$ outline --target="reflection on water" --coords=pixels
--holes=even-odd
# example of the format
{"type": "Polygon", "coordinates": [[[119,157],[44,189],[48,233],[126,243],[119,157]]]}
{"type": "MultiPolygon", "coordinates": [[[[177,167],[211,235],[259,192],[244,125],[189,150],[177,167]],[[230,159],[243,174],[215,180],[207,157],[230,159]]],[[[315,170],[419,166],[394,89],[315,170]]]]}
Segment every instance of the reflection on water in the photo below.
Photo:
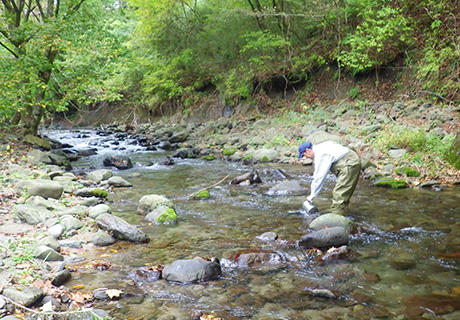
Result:
{"type": "MultiPolygon", "coordinates": [[[[130,222],[141,226],[152,240],[147,244],[118,243],[94,253],[111,262],[112,268],[104,272],[80,271],[79,278],[73,280],[74,284],[85,283],[88,290],[104,287],[121,289],[127,296],[119,301],[103,302],[100,307],[107,309],[117,319],[191,319],[192,315],[202,312],[227,319],[368,319],[376,318],[403,319],[423,314],[445,313],[446,320],[458,317],[460,290],[459,256],[460,248],[460,193],[458,188],[449,188],[439,192],[417,189],[391,190],[372,187],[367,181],[361,180],[353,199],[348,216],[357,223],[359,232],[351,237],[350,246],[354,252],[347,259],[328,262],[316,261],[309,252],[296,246],[296,241],[307,231],[308,219],[300,210],[304,196],[268,196],[266,190],[283,180],[274,171],[280,169],[309,189],[311,168],[294,165],[261,164],[249,167],[241,164],[217,160],[209,162],[198,159],[177,160],[174,166],[156,165],[169,154],[161,152],[150,152],[134,149],[129,155],[136,165],[133,169],[114,172],[133,183],[134,188],[116,189],[107,199],[115,214],[130,222]],[[223,276],[218,280],[199,284],[183,285],[170,284],[163,280],[151,282],[140,280],[133,275],[136,269],[143,266],[166,265],[178,259],[189,259],[198,256],[220,258],[223,266],[223,276]],[[162,194],[174,202],[179,219],[178,226],[149,226],[136,212],[138,200],[145,194],[162,194]],[[271,263],[247,268],[239,267],[231,263],[233,258],[241,252],[274,252],[278,258],[271,263]],[[263,181],[261,185],[244,187],[229,185],[230,179],[254,169],[258,170],[263,181]],[[211,199],[204,201],[190,201],[187,196],[220,180],[227,175],[231,178],[211,189],[211,199]],[[279,241],[270,243],[261,241],[256,237],[267,231],[278,232],[279,241]],[[416,304],[426,300],[425,306],[431,306],[433,310],[421,308],[416,304]]],[[[331,177],[316,203],[321,212],[328,209],[333,181],[331,177]]],[[[74,167],[102,167],[102,158],[98,155],[75,162],[74,167]]]]}

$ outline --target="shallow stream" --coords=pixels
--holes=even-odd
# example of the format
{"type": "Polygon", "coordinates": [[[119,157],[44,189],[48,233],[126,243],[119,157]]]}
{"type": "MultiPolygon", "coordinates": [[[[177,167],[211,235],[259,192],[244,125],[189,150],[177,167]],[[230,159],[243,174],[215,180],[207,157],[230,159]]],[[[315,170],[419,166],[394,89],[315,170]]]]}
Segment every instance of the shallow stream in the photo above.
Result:
{"type": "MultiPolygon", "coordinates": [[[[308,231],[308,221],[312,220],[300,208],[306,196],[270,195],[267,191],[287,177],[298,181],[309,190],[312,168],[299,165],[261,164],[247,166],[222,160],[176,159],[173,166],[158,165],[171,152],[147,152],[129,139],[120,141],[113,136],[101,137],[88,130],[86,136],[76,132],[56,131],[47,133],[53,138],[82,148],[90,145],[98,149],[98,154],[72,162],[75,172],[102,168],[103,156],[120,152],[129,156],[135,165],[132,169],[113,172],[132,183],[135,187],[114,189],[107,199],[115,214],[142,228],[151,239],[146,245],[122,242],[87,253],[87,258],[108,262],[111,266],[108,270],[82,269],[75,273],[69,287],[83,284],[88,291],[100,288],[120,289],[125,295],[121,300],[103,302],[97,305],[118,319],[191,319],[193,314],[202,313],[225,319],[404,319],[424,314],[435,318],[435,313],[444,314],[444,319],[460,319],[460,274],[460,188],[394,190],[372,187],[370,182],[361,179],[347,214],[358,225],[358,232],[352,236],[349,246],[353,251],[346,259],[320,262],[315,259],[315,253],[298,247],[295,242],[308,231]],[[150,282],[136,276],[136,270],[143,266],[167,265],[178,259],[190,259],[198,256],[219,258],[224,272],[219,280],[179,286],[162,280],[150,282]],[[149,194],[164,195],[174,202],[179,220],[178,225],[158,226],[149,225],[136,212],[139,197],[149,194]],[[236,255],[248,252],[275,252],[277,259],[250,267],[240,267],[232,263],[236,255]],[[236,186],[228,184],[230,180],[254,169],[258,170],[263,183],[255,186],[236,186]],[[216,183],[228,175],[225,181],[210,189],[211,199],[203,201],[189,200],[187,196],[216,183]],[[264,242],[257,237],[268,231],[276,232],[280,239],[275,242],[264,242]]],[[[331,175],[319,197],[315,202],[321,212],[327,212],[335,177],[331,175]]]]}

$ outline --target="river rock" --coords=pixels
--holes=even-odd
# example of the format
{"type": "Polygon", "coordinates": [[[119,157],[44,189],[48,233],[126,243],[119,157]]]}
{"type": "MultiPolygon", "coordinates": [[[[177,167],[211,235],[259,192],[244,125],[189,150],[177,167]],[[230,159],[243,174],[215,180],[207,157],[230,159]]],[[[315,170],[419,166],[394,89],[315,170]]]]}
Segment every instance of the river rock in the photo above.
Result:
{"type": "Polygon", "coordinates": [[[133,185],[129,182],[123,178],[118,176],[114,176],[110,178],[107,181],[110,186],[119,187],[132,187],[133,185]]]}
{"type": "Polygon", "coordinates": [[[15,302],[23,305],[27,307],[32,305],[44,295],[43,291],[38,288],[32,286],[28,286],[16,285],[17,286],[12,286],[4,288],[2,294],[15,302]]]}
{"type": "Polygon", "coordinates": [[[333,227],[331,228],[323,229],[316,231],[310,233],[305,235],[299,240],[298,244],[303,247],[308,248],[324,248],[335,247],[344,245],[348,244],[349,238],[348,232],[344,228],[340,227],[333,227]]]}
{"type": "Polygon", "coordinates": [[[61,246],[59,242],[54,237],[50,236],[49,236],[39,240],[37,243],[39,246],[43,245],[51,248],[57,252],[59,252],[61,248],[61,246]]]}
{"type": "Polygon", "coordinates": [[[169,138],[169,142],[174,143],[182,142],[186,140],[187,140],[188,136],[189,136],[189,132],[186,130],[183,131],[175,133],[169,138]]]}
{"type": "Polygon", "coordinates": [[[106,246],[114,244],[116,241],[116,239],[114,237],[107,233],[100,230],[93,236],[92,241],[92,243],[96,246],[106,246]]]}
{"type": "Polygon", "coordinates": [[[191,283],[199,281],[211,280],[220,277],[221,273],[221,268],[220,263],[213,261],[209,261],[202,259],[188,259],[186,260],[175,260],[172,264],[165,267],[162,273],[162,277],[166,280],[176,282],[187,283],[191,283]]]}
{"type": "Polygon", "coordinates": [[[275,196],[282,195],[303,195],[307,193],[307,189],[301,186],[298,181],[292,180],[287,180],[279,183],[273,187],[268,190],[267,193],[269,195],[277,195],[275,196]]]}
{"type": "Polygon", "coordinates": [[[54,275],[52,278],[51,282],[54,286],[58,287],[64,284],[71,279],[71,272],[67,270],[62,270],[54,275]]]}
{"type": "Polygon", "coordinates": [[[257,150],[253,153],[252,157],[254,161],[261,162],[272,162],[275,160],[279,157],[279,154],[277,150],[271,149],[262,148],[262,149],[257,150]]]}
{"type": "Polygon", "coordinates": [[[25,204],[16,206],[16,214],[18,218],[22,220],[31,225],[36,225],[42,223],[48,219],[52,218],[55,215],[51,211],[43,207],[25,204]]]}
{"type": "Polygon", "coordinates": [[[136,242],[147,242],[150,240],[145,233],[138,229],[121,218],[115,216],[111,214],[106,213],[97,217],[96,221],[98,225],[101,229],[111,233],[114,237],[118,239],[131,241],[136,242]]]}
{"type": "Polygon", "coordinates": [[[107,167],[111,167],[112,166],[118,168],[116,169],[124,170],[129,169],[133,167],[133,165],[130,158],[124,155],[116,155],[114,156],[108,157],[103,160],[103,164],[107,167]]]}
{"type": "Polygon", "coordinates": [[[84,197],[95,197],[104,198],[108,196],[108,191],[104,189],[96,188],[83,188],[75,191],[75,195],[77,196],[84,197]]]}
{"type": "Polygon", "coordinates": [[[278,264],[284,261],[279,254],[271,252],[251,252],[249,253],[243,253],[237,256],[236,261],[238,267],[243,268],[252,267],[265,264],[278,264]]]}
{"type": "Polygon", "coordinates": [[[111,170],[103,169],[99,169],[101,170],[96,170],[91,172],[86,175],[86,179],[90,180],[96,183],[101,183],[99,182],[103,181],[107,180],[113,176],[113,174],[111,170]]]}
{"type": "Polygon", "coordinates": [[[64,259],[63,255],[62,255],[53,249],[47,246],[43,245],[41,245],[36,249],[34,254],[35,258],[41,259],[47,261],[63,261],[64,259]]]}
{"type": "Polygon", "coordinates": [[[50,210],[55,210],[59,208],[59,204],[56,203],[48,199],[46,199],[40,196],[31,196],[24,202],[27,204],[29,204],[35,206],[40,206],[50,210]]]}
{"type": "Polygon", "coordinates": [[[336,214],[330,213],[321,215],[310,222],[309,227],[312,229],[318,230],[328,228],[337,227],[341,227],[345,229],[349,233],[354,229],[354,225],[353,221],[346,217],[336,214]]]}
{"type": "Polygon", "coordinates": [[[48,230],[48,234],[56,239],[59,239],[63,234],[65,230],[64,231],[64,226],[61,225],[61,224],[57,224],[53,226],[51,226],[48,230]]]}
{"type": "Polygon", "coordinates": [[[49,141],[40,137],[29,134],[28,134],[24,136],[24,142],[34,145],[46,150],[51,150],[51,145],[49,141]]]}
{"type": "Polygon", "coordinates": [[[80,220],[72,216],[65,216],[61,218],[60,224],[64,226],[65,231],[68,233],[74,230],[77,230],[83,227],[85,225],[80,220]]]}
{"type": "Polygon", "coordinates": [[[148,213],[145,217],[145,219],[156,224],[173,224],[177,223],[177,216],[175,210],[171,208],[165,206],[161,206],[148,213]]]}
{"type": "Polygon", "coordinates": [[[88,209],[88,216],[93,219],[95,219],[100,215],[106,213],[110,214],[112,213],[112,209],[108,205],[104,204],[99,204],[95,206],[88,209]]]}
{"type": "Polygon", "coordinates": [[[138,207],[137,209],[137,213],[144,215],[148,214],[148,213],[153,211],[157,208],[161,206],[163,206],[174,209],[174,205],[172,201],[163,196],[154,194],[150,194],[152,195],[146,195],[142,197],[139,201],[138,207]]]}
{"type": "Polygon", "coordinates": [[[62,195],[63,191],[63,187],[57,182],[49,180],[41,179],[34,180],[23,180],[19,181],[16,185],[18,193],[22,195],[25,191],[30,196],[40,196],[46,199],[51,198],[59,199],[62,195]]]}

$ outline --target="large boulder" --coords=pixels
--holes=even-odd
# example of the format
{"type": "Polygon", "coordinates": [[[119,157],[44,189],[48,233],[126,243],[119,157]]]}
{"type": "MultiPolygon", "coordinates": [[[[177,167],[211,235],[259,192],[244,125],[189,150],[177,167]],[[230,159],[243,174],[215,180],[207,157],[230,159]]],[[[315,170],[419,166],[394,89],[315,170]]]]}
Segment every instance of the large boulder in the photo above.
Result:
{"type": "Polygon", "coordinates": [[[331,228],[323,229],[316,231],[310,233],[305,235],[299,240],[298,244],[303,247],[308,248],[317,248],[321,249],[340,246],[348,244],[349,238],[349,234],[344,228],[340,227],[333,227],[331,228]]]}
{"type": "Polygon", "coordinates": [[[99,228],[108,232],[118,239],[144,243],[149,241],[148,236],[142,231],[138,229],[121,218],[107,213],[105,213],[100,215],[96,219],[99,228]]]}
{"type": "Polygon", "coordinates": [[[220,263],[197,258],[197,259],[176,260],[172,264],[165,267],[162,273],[163,278],[169,281],[185,283],[191,283],[201,281],[210,280],[218,278],[221,274],[221,268],[220,263]]]}
{"type": "Polygon", "coordinates": [[[16,186],[19,194],[27,193],[30,196],[40,196],[46,199],[51,198],[59,199],[62,195],[63,191],[63,186],[59,183],[54,181],[43,179],[37,179],[35,180],[22,180],[17,183],[16,186]]]}
{"type": "Polygon", "coordinates": [[[144,215],[145,215],[153,211],[157,208],[163,206],[174,209],[174,205],[172,201],[163,196],[154,194],[150,194],[152,195],[146,195],[142,197],[139,201],[138,207],[137,209],[137,213],[144,215]]]}

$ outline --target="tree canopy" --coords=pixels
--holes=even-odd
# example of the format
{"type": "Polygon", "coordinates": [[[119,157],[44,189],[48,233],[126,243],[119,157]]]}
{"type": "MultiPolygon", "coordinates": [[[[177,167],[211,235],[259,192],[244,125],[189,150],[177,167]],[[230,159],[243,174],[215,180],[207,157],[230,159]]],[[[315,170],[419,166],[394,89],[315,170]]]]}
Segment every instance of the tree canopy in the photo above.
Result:
{"type": "Polygon", "coordinates": [[[357,76],[390,68],[400,69],[400,79],[409,82],[411,90],[428,90],[449,101],[459,101],[459,65],[460,57],[458,21],[459,3],[453,0],[231,0],[130,0],[126,2],[111,0],[71,0],[63,2],[44,0],[0,0],[0,117],[14,121],[20,121],[33,132],[44,113],[65,110],[70,104],[75,106],[119,99],[156,110],[174,105],[188,106],[198,102],[202,96],[212,92],[232,104],[253,98],[274,84],[284,87],[313,83],[318,70],[333,68],[337,78],[344,74],[357,76]]]}

